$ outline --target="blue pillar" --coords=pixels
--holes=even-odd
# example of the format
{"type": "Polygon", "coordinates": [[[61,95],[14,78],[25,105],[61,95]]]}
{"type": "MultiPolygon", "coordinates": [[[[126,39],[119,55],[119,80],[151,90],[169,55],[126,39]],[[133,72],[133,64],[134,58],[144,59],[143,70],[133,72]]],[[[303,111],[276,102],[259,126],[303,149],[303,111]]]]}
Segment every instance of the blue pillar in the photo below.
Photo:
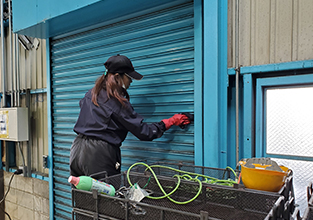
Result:
{"type": "Polygon", "coordinates": [[[227,159],[227,89],[228,85],[227,64],[227,0],[211,0],[209,1],[203,1],[203,44],[204,48],[203,59],[203,121],[204,127],[203,131],[204,153],[204,166],[225,168],[228,164],[227,159]]]}
{"type": "Polygon", "coordinates": [[[54,193],[53,170],[53,156],[52,135],[52,99],[51,101],[52,93],[51,88],[50,67],[50,40],[48,37],[46,40],[46,52],[47,56],[46,57],[47,77],[47,108],[48,128],[48,150],[49,154],[48,157],[49,177],[49,215],[50,219],[54,219],[54,193]]]}
{"type": "Polygon", "coordinates": [[[203,5],[202,0],[194,0],[194,40],[195,44],[194,49],[195,47],[194,58],[194,103],[195,101],[194,108],[195,118],[194,123],[195,133],[194,131],[195,137],[195,154],[194,152],[195,157],[194,162],[195,160],[195,165],[199,166],[203,166],[203,157],[204,153],[203,134],[203,5]]]}
{"type": "Polygon", "coordinates": [[[244,117],[242,117],[243,119],[243,147],[239,155],[239,160],[243,158],[250,158],[254,156],[255,155],[254,148],[254,123],[254,119],[253,121],[254,115],[254,94],[253,89],[252,74],[244,74],[243,77],[243,113],[244,117]]]}

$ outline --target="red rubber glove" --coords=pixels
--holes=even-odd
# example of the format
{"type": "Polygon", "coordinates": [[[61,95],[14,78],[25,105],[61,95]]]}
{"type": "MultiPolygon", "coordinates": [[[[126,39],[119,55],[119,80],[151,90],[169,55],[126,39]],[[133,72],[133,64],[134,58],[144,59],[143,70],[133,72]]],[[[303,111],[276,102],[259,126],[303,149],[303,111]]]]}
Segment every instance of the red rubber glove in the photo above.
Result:
{"type": "Polygon", "coordinates": [[[184,125],[190,124],[190,120],[189,119],[186,115],[182,114],[175,114],[175,115],[168,119],[164,119],[162,120],[164,123],[166,127],[166,131],[167,130],[173,125],[179,126],[184,125]]]}

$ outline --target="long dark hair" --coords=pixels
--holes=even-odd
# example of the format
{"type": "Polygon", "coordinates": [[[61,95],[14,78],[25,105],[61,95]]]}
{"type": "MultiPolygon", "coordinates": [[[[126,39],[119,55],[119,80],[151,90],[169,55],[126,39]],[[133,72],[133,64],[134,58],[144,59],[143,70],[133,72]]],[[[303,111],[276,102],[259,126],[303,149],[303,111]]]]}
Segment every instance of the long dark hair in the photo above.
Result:
{"type": "Polygon", "coordinates": [[[106,75],[103,74],[102,76],[97,79],[94,86],[92,90],[92,101],[96,106],[100,106],[99,105],[97,101],[97,98],[99,94],[102,89],[106,90],[108,98],[112,98],[113,97],[117,99],[123,106],[125,106],[125,102],[129,101],[129,95],[125,88],[123,88],[123,86],[122,75],[118,74],[107,73],[106,75]]]}

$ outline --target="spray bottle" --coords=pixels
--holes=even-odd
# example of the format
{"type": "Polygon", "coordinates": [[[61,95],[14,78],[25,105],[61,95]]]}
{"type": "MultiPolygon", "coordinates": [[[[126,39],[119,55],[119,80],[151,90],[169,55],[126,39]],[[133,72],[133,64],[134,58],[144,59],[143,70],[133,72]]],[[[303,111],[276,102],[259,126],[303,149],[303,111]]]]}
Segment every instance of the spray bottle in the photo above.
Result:
{"type": "Polygon", "coordinates": [[[115,188],[111,185],[101,181],[99,181],[88,176],[83,176],[77,177],[71,176],[68,178],[68,182],[72,184],[78,189],[82,190],[91,191],[94,189],[101,193],[106,195],[113,196],[115,195],[115,188]]]}

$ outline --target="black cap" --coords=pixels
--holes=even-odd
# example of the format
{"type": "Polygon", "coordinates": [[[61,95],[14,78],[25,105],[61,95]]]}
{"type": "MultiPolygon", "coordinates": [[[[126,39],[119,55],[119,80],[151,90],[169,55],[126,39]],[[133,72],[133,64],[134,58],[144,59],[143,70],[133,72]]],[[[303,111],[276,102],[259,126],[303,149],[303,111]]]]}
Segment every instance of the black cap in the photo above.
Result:
{"type": "Polygon", "coordinates": [[[118,73],[122,74],[126,73],[130,78],[137,80],[139,80],[143,78],[143,75],[142,75],[135,71],[135,70],[130,59],[123,55],[122,55],[116,54],[118,55],[112,56],[104,63],[104,64],[106,68],[109,73],[118,73]]]}

